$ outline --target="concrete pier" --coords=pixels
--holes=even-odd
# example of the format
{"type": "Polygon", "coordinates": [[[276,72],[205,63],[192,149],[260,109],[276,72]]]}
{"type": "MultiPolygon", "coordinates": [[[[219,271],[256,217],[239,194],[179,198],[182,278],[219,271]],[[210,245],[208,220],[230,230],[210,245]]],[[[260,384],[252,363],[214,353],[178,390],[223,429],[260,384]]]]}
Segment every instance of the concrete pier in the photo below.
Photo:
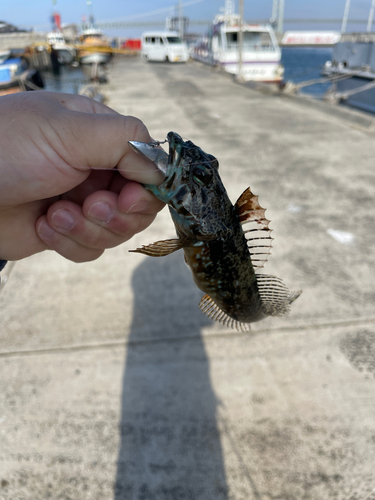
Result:
{"type": "Polygon", "coordinates": [[[135,115],[144,121],[155,139],[163,140],[171,129],[219,158],[221,175],[233,203],[248,185],[259,197],[274,230],[273,252],[263,272],[281,277],[289,288],[304,290],[288,317],[268,319],[253,325],[251,334],[236,333],[208,320],[197,307],[201,294],[195,287],[180,252],[157,260],[128,252],[131,248],[174,236],[174,227],[165,209],[150,228],[122,246],[106,252],[97,262],[76,265],[49,251],[18,262],[0,300],[0,500],[74,499],[87,500],[272,500],[374,499],[375,495],[375,291],[374,225],[375,221],[374,118],[307,99],[285,97],[267,87],[260,90],[236,83],[229,77],[195,62],[183,65],[142,63],[137,57],[117,60],[109,73],[109,84],[103,87],[109,105],[121,113],[135,115]]]}

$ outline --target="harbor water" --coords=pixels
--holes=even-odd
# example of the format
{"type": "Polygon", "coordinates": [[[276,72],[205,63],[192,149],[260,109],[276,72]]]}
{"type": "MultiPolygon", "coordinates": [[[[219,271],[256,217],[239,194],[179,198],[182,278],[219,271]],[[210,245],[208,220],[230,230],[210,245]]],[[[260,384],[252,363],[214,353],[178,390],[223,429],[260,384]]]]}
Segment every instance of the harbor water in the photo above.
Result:
{"type": "MultiPolygon", "coordinates": [[[[56,92],[71,93],[78,93],[83,86],[90,83],[93,69],[91,65],[87,65],[75,67],[67,65],[61,65],[59,69],[59,73],[55,74],[51,71],[42,71],[43,80],[45,85],[44,90],[56,92]]],[[[104,69],[100,67],[100,75],[104,74],[104,69]]]]}
{"type": "MultiPolygon", "coordinates": [[[[296,48],[292,47],[284,47],[282,50],[282,56],[281,63],[285,66],[284,81],[290,81],[295,84],[314,79],[318,79],[321,77],[320,72],[326,61],[331,60],[333,48],[322,48],[300,47],[296,48]]],[[[330,86],[330,83],[320,83],[305,87],[300,91],[306,93],[318,98],[323,96],[330,86]]]]}

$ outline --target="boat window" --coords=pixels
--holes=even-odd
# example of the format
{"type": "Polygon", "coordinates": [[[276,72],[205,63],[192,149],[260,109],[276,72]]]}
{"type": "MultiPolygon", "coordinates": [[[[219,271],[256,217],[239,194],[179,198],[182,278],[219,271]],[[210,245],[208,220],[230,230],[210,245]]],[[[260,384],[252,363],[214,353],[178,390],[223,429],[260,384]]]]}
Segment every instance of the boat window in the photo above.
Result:
{"type": "Polygon", "coordinates": [[[180,38],[175,36],[168,36],[167,39],[170,44],[180,44],[182,43],[180,38]]]}
{"type": "MultiPolygon", "coordinates": [[[[274,51],[275,47],[272,41],[270,34],[267,32],[254,32],[244,31],[243,36],[243,43],[244,49],[251,51],[274,51]]],[[[238,50],[238,32],[226,32],[227,40],[228,50],[238,50]]]]}
{"type": "Polygon", "coordinates": [[[227,40],[228,48],[237,47],[238,35],[238,33],[236,32],[227,32],[226,37],[227,35],[227,40]]]}

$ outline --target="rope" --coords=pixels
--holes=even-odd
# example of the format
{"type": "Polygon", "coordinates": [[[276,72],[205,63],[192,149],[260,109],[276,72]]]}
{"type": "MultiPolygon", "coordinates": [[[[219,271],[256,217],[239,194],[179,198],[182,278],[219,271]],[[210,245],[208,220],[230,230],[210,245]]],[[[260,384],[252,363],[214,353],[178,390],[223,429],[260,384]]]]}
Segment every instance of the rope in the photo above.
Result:
{"type": "Polygon", "coordinates": [[[335,93],[335,97],[339,99],[343,99],[345,100],[349,98],[351,96],[365,91],[371,89],[375,87],[375,80],[373,80],[373,81],[369,83],[355,89],[349,90],[345,92],[339,92],[335,93]]]}
{"type": "Polygon", "coordinates": [[[296,89],[301,89],[301,88],[319,83],[332,83],[346,79],[356,75],[360,72],[357,71],[353,71],[344,75],[336,75],[331,77],[327,77],[310,80],[296,84],[295,85],[296,89]]]}

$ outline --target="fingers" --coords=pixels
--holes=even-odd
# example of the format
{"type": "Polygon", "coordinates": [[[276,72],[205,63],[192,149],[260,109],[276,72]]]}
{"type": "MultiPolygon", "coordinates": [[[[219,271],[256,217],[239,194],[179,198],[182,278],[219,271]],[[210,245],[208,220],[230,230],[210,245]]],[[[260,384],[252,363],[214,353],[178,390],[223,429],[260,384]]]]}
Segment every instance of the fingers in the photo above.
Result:
{"type": "Polygon", "coordinates": [[[104,106],[98,106],[88,99],[78,103],[77,95],[74,99],[64,97],[64,107],[52,122],[52,127],[47,132],[49,140],[53,141],[55,149],[67,164],[80,171],[90,169],[111,169],[116,168],[128,179],[147,184],[160,184],[164,178],[163,174],[159,171],[153,162],[141,157],[129,147],[128,141],[133,140],[143,142],[148,142],[152,140],[144,123],[135,117],[121,115],[104,106]]]}
{"type": "Polygon", "coordinates": [[[50,248],[72,261],[81,262],[93,260],[99,257],[105,249],[116,246],[128,240],[135,234],[143,230],[151,224],[163,204],[137,183],[128,182],[119,194],[107,191],[95,192],[86,199],[82,208],[78,205],[67,200],[61,200],[52,205],[49,209],[46,216],[41,217],[37,223],[37,231],[40,239],[50,248]]]}

